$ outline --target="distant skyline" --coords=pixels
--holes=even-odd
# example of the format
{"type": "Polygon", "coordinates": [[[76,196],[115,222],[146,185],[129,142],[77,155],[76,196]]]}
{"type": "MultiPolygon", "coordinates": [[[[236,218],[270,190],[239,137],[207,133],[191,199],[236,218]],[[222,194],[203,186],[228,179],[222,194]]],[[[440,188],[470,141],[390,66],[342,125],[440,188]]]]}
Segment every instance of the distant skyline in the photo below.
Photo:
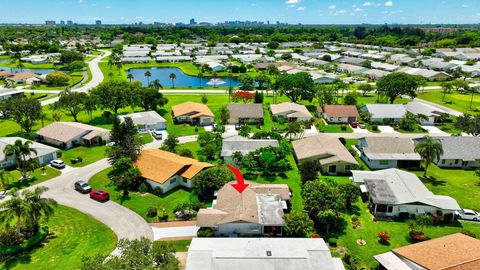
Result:
{"type": "Polygon", "coordinates": [[[128,24],[142,21],[147,24],[155,22],[174,23],[179,22],[188,23],[192,17],[198,22],[208,22],[213,23],[238,20],[265,21],[273,24],[277,21],[293,24],[359,24],[363,23],[372,24],[396,23],[403,24],[465,24],[480,23],[480,7],[479,0],[384,0],[380,1],[336,0],[222,0],[179,0],[174,2],[163,0],[48,0],[43,1],[33,0],[0,0],[3,10],[9,10],[0,14],[0,23],[26,23],[43,24],[46,20],[65,21],[70,20],[82,24],[94,24],[96,20],[101,20],[103,24],[128,24]]]}

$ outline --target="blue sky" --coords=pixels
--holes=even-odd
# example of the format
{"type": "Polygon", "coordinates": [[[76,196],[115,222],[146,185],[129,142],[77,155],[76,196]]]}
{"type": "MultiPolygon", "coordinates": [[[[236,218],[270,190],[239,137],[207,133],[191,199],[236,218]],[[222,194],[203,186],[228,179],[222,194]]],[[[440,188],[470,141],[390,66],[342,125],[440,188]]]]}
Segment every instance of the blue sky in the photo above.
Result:
{"type": "Polygon", "coordinates": [[[81,23],[93,23],[95,19],[100,19],[105,23],[129,23],[141,21],[145,23],[151,23],[155,21],[172,23],[177,22],[187,22],[191,17],[199,21],[216,22],[228,20],[257,20],[274,22],[278,20],[282,22],[312,24],[336,24],[369,23],[377,24],[390,23],[480,23],[480,7],[479,0],[392,0],[370,1],[346,0],[178,0],[174,1],[158,0],[18,0],[0,0],[1,9],[9,12],[0,12],[0,22],[5,23],[21,22],[26,23],[43,23],[46,19],[58,20],[71,20],[81,23]]]}

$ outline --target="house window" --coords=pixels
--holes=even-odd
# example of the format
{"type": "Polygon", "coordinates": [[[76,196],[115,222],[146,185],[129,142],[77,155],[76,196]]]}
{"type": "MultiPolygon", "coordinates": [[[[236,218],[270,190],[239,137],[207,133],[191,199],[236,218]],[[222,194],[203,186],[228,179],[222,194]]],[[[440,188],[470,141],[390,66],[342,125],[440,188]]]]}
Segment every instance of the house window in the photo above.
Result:
{"type": "Polygon", "coordinates": [[[388,208],[388,206],[383,204],[377,204],[376,208],[376,212],[380,212],[383,213],[387,212],[388,208]]]}
{"type": "Polygon", "coordinates": [[[458,164],[459,162],[459,160],[457,158],[455,161],[455,164],[458,164]]]}
{"type": "Polygon", "coordinates": [[[389,163],[389,161],[387,160],[380,160],[380,165],[388,165],[389,163]]]}
{"type": "Polygon", "coordinates": [[[389,205],[387,209],[387,213],[392,213],[393,211],[393,206],[389,205]]]}
{"type": "Polygon", "coordinates": [[[175,183],[177,179],[175,178],[174,178],[170,180],[170,184],[171,184],[175,183]]]}
{"type": "Polygon", "coordinates": [[[441,164],[445,164],[446,160],[441,160],[441,164]]]}

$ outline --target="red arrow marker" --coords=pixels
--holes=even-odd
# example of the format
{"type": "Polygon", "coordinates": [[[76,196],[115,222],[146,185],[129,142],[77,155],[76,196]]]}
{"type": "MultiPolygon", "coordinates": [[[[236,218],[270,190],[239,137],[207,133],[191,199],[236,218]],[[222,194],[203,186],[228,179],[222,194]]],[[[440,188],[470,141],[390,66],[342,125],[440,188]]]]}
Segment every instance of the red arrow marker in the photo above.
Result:
{"type": "Polygon", "coordinates": [[[233,188],[234,188],[240,193],[241,193],[250,185],[244,183],[244,179],[242,174],[239,170],[232,166],[228,165],[227,164],[227,168],[233,172],[237,181],[237,183],[233,184],[231,184],[233,188]]]}

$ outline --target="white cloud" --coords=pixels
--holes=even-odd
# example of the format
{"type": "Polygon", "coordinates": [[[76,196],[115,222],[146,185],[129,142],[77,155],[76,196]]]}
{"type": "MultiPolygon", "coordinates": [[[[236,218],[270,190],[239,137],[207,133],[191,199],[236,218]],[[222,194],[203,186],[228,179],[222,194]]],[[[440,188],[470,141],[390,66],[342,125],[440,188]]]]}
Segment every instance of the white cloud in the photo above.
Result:
{"type": "Polygon", "coordinates": [[[389,7],[393,6],[393,1],[387,1],[385,4],[385,6],[389,6],[389,7]]]}
{"type": "Polygon", "coordinates": [[[358,12],[362,11],[362,9],[360,8],[356,8],[355,11],[358,12]]]}
{"type": "Polygon", "coordinates": [[[112,7],[107,5],[107,6],[104,8],[109,9],[112,7]]]}
{"type": "Polygon", "coordinates": [[[364,1],[363,6],[369,6],[374,5],[370,2],[365,2],[364,1]]]}
{"type": "Polygon", "coordinates": [[[299,11],[304,11],[305,9],[305,7],[301,6],[296,9],[299,11]]]}
{"type": "Polygon", "coordinates": [[[287,4],[296,4],[302,1],[300,0],[288,0],[284,2],[287,4]]]}
{"type": "Polygon", "coordinates": [[[462,4],[463,9],[464,8],[468,8],[470,6],[466,4],[462,4]]]}
{"type": "Polygon", "coordinates": [[[337,12],[340,14],[344,14],[348,12],[347,11],[343,9],[337,12]]]}
{"type": "Polygon", "coordinates": [[[358,6],[354,4],[353,3],[352,8],[356,8],[358,6]]]}
{"type": "Polygon", "coordinates": [[[79,2],[81,5],[84,1],[85,0],[79,0],[79,2]]]}
{"type": "Polygon", "coordinates": [[[329,6],[328,9],[335,9],[336,7],[336,6],[332,4],[332,5],[329,6]]]}

